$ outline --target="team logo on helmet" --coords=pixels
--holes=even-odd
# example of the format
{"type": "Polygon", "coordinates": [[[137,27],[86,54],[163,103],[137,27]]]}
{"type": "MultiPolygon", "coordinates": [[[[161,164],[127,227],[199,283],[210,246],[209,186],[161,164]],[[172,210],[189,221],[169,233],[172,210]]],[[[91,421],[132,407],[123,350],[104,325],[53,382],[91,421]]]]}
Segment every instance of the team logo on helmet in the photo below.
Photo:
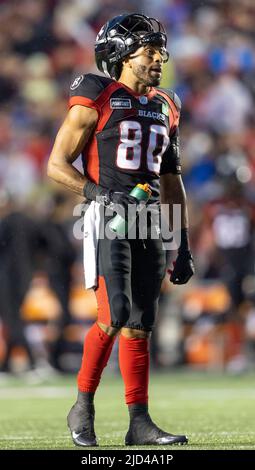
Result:
{"type": "Polygon", "coordinates": [[[96,42],[99,41],[100,41],[100,40],[104,34],[107,25],[103,25],[98,33],[96,37],[96,42]]]}

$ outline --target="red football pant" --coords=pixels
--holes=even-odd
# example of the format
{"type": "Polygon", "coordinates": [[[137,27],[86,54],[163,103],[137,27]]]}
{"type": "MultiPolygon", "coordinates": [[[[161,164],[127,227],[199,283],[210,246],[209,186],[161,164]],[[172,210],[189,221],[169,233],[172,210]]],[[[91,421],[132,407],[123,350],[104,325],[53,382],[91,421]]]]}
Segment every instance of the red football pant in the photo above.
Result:
{"type": "Polygon", "coordinates": [[[125,386],[125,398],[128,405],[136,403],[148,403],[149,370],[149,342],[148,338],[141,339],[137,338],[127,338],[121,334],[119,341],[119,363],[121,372],[125,386]]]}
{"type": "Polygon", "coordinates": [[[111,353],[115,338],[108,335],[95,323],[91,328],[85,337],[82,362],[81,367],[77,379],[79,392],[95,392],[101,379],[102,372],[107,363],[111,353]]]}

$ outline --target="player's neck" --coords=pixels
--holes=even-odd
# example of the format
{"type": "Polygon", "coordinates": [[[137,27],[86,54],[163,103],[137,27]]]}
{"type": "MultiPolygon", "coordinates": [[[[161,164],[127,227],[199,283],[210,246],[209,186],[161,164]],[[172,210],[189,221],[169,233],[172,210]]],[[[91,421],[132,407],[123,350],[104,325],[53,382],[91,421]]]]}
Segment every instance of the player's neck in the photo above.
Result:
{"type": "Polygon", "coordinates": [[[134,92],[138,94],[144,95],[149,93],[151,89],[151,87],[141,83],[138,80],[134,75],[129,75],[122,73],[118,81],[118,82],[123,84],[129,88],[134,92]]]}

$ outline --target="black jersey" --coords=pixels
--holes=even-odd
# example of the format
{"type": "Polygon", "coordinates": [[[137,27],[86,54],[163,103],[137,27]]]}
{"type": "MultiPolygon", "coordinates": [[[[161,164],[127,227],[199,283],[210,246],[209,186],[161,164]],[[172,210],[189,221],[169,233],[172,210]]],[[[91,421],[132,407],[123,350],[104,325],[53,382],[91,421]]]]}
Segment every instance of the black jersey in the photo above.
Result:
{"type": "Polygon", "coordinates": [[[168,90],[152,87],[147,95],[139,95],[123,84],[108,78],[92,74],[78,76],[71,86],[70,107],[77,105],[83,105],[97,110],[98,114],[97,126],[83,150],[82,155],[85,174],[93,181],[108,189],[130,192],[137,183],[149,183],[152,189],[152,196],[149,203],[154,203],[159,200],[159,175],[167,173],[180,173],[180,165],[178,147],[178,129],[180,110],[180,101],[176,94],[168,90]]]}

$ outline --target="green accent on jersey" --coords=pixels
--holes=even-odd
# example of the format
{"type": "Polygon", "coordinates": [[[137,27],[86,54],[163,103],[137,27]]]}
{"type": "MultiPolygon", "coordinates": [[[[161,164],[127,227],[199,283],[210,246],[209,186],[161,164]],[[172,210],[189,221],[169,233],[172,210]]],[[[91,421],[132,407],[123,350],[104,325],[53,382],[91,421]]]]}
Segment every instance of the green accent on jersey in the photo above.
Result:
{"type": "Polygon", "coordinates": [[[167,117],[169,113],[169,108],[167,104],[162,104],[162,113],[166,115],[167,117]]]}

